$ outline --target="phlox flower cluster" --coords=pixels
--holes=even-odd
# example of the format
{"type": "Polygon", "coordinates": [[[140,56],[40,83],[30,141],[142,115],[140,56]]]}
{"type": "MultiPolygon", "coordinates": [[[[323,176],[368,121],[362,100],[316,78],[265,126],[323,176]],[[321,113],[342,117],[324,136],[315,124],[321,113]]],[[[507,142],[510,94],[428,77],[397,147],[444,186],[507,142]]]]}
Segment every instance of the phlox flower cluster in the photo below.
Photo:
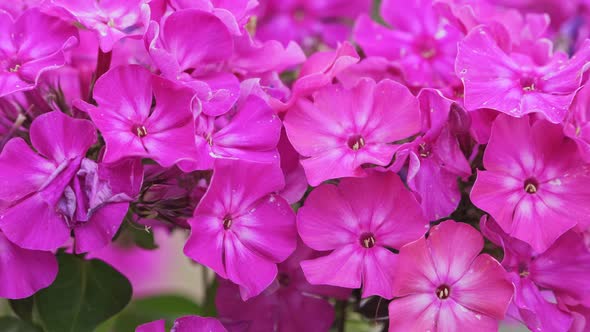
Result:
{"type": "MultiPolygon", "coordinates": [[[[172,331],[328,332],[332,328],[343,331],[354,317],[377,331],[402,332],[497,331],[501,325],[519,324],[540,332],[590,332],[590,81],[590,2],[582,0],[322,0],[13,0],[0,3],[0,298],[23,299],[51,285],[58,273],[57,252],[89,257],[120,242],[128,227],[185,233],[184,254],[216,277],[216,317],[187,316],[176,319],[172,331]]],[[[138,332],[165,332],[163,319],[136,327],[138,332]]]]}

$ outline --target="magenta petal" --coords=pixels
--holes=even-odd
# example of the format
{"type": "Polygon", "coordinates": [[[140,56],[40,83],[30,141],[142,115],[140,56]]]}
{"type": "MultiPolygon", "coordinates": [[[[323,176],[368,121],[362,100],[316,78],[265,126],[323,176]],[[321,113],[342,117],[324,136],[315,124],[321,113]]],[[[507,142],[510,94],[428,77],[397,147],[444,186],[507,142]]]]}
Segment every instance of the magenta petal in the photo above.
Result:
{"type": "Polygon", "coordinates": [[[5,145],[0,156],[0,200],[11,201],[16,201],[33,192],[41,188],[50,177],[55,170],[55,165],[32,151],[22,138],[14,138],[5,145]]]}
{"type": "Polygon", "coordinates": [[[365,250],[355,243],[337,249],[328,255],[311,260],[301,261],[301,267],[307,280],[312,284],[330,285],[348,288],[359,288],[361,285],[361,277],[363,266],[363,261],[364,257],[363,250],[365,250]]]}
{"type": "Polygon", "coordinates": [[[2,248],[0,256],[0,297],[12,299],[26,298],[33,294],[39,290],[48,286],[53,282],[57,274],[58,268],[57,261],[54,255],[50,252],[39,251],[23,249],[13,244],[0,232],[0,247],[2,248]]]}
{"type": "Polygon", "coordinates": [[[295,216],[289,204],[280,196],[272,195],[267,198],[264,198],[256,204],[246,213],[234,219],[232,229],[239,234],[239,236],[245,246],[274,262],[281,262],[288,258],[291,253],[296,249],[296,237],[295,216]]]}
{"type": "Polygon", "coordinates": [[[166,330],[165,323],[167,322],[163,319],[161,320],[155,321],[148,323],[143,324],[137,327],[135,331],[136,332],[165,332],[166,330]]]}
{"type": "MultiPolygon", "coordinates": [[[[338,186],[345,203],[352,207],[357,224],[357,237],[361,231],[371,231],[375,236],[377,245],[399,249],[404,245],[423,236],[428,229],[428,222],[421,213],[419,205],[411,192],[407,190],[397,174],[390,172],[385,173],[373,172],[367,177],[359,179],[343,179],[338,186]]],[[[334,214],[325,214],[325,219],[334,218],[334,214]]],[[[345,212],[345,205],[341,204],[339,208],[345,212]]],[[[306,204],[311,203],[309,199],[306,204]]]]}
{"type": "Polygon", "coordinates": [[[194,139],[194,120],[190,108],[193,96],[189,89],[183,88],[167,80],[162,79],[158,77],[153,77],[154,83],[154,96],[156,100],[156,105],[153,111],[144,124],[148,134],[142,140],[145,149],[149,157],[153,159],[164,167],[168,167],[172,166],[181,160],[191,159],[195,157],[197,151],[194,139]]]}
{"type": "Polygon", "coordinates": [[[483,248],[483,238],[479,232],[470,225],[463,223],[458,223],[450,220],[442,223],[434,227],[431,231],[428,240],[430,242],[432,258],[437,272],[439,276],[443,277],[442,282],[451,285],[464,276],[465,273],[469,270],[472,263],[483,248]]]}
{"type": "Polygon", "coordinates": [[[507,113],[511,112],[521,117],[520,100],[523,94],[521,87],[516,85],[513,79],[516,75],[518,66],[494,41],[491,33],[488,29],[480,27],[471,31],[459,45],[455,69],[458,76],[463,80],[465,87],[465,106],[470,110],[481,108],[492,108],[507,113]],[[487,66],[480,66],[485,62],[487,66]],[[491,80],[495,84],[488,84],[491,80]]]}
{"type": "Polygon", "coordinates": [[[266,258],[261,256],[248,248],[231,232],[227,232],[224,241],[226,271],[228,279],[240,286],[240,292],[241,296],[244,301],[259,294],[270,285],[277,275],[277,269],[276,264],[266,258]]]}
{"type": "Polygon", "coordinates": [[[550,289],[559,294],[563,294],[582,301],[589,298],[590,294],[590,282],[587,277],[588,271],[590,271],[590,250],[585,243],[583,237],[579,234],[573,231],[569,231],[563,235],[546,251],[542,254],[537,256],[530,264],[529,269],[533,281],[541,287],[550,289]]]}
{"type": "Polygon", "coordinates": [[[389,332],[425,331],[435,331],[437,317],[440,305],[436,301],[436,297],[433,292],[432,294],[422,294],[409,296],[393,300],[389,305],[389,332]]]}
{"type": "Polygon", "coordinates": [[[331,250],[356,241],[358,225],[356,225],[357,221],[351,206],[342,197],[338,188],[333,185],[322,185],[311,192],[306,201],[306,204],[298,210],[297,219],[298,232],[305,243],[310,247],[316,250],[331,250]]]}
{"type": "Polygon", "coordinates": [[[96,131],[91,121],[72,118],[59,111],[54,111],[40,116],[31,124],[30,134],[33,147],[41,154],[59,163],[65,160],[83,156],[90,147],[96,140],[96,131]]]}
{"type": "Polygon", "coordinates": [[[222,231],[222,225],[218,218],[202,215],[196,213],[194,217],[189,220],[191,227],[191,235],[185,244],[184,251],[185,255],[210,268],[222,277],[226,278],[226,271],[223,262],[223,243],[224,239],[222,231]]]}
{"type": "Polygon", "coordinates": [[[397,255],[382,247],[377,246],[371,249],[367,250],[363,260],[363,265],[362,280],[363,284],[362,297],[365,298],[373,295],[377,295],[387,299],[393,298],[393,289],[392,284],[395,277],[395,272],[397,268],[398,259],[397,255]]]}
{"type": "Polygon", "coordinates": [[[10,241],[23,248],[35,250],[54,250],[65,244],[70,237],[70,231],[63,217],[56,212],[56,208],[44,200],[41,194],[35,194],[20,202],[16,205],[0,213],[0,227],[4,234],[10,241]]]}
{"type": "Polygon", "coordinates": [[[216,155],[222,158],[237,158],[245,160],[268,163],[277,161],[278,156],[276,147],[279,141],[281,129],[281,122],[266,102],[257,96],[251,95],[239,106],[237,114],[232,118],[231,122],[212,136],[213,146],[212,151],[216,155]]]}
{"type": "Polygon", "coordinates": [[[484,254],[477,257],[472,263],[470,268],[461,279],[452,286],[452,293],[451,297],[459,304],[473,311],[484,314],[498,320],[503,319],[514,292],[513,286],[507,279],[506,272],[498,262],[489,255],[484,254]]]}
{"type": "Polygon", "coordinates": [[[194,316],[186,316],[177,319],[172,327],[171,332],[228,332],[225,328],[218,320],[214,318],[194,316]]]}
{"type": "Polygon", "coordinates": [[[228,59],[233,50],[233,43],[231,36],[224,23],[214,15],[203,11],[191,9],[187,9],[174,12],[163,21],[160,38],[161,38],[165,47],[176,59],[180,65],[180,70],[194,69],[198,70],[205,63],[219,62],[228,59]]]}
{"type": "Polygon", "coordinates": [[[437,321],[437,331],[472,331],[493,332],[498,331],[498,320],[494,318],[470,310],[451,300],[441,303],[437,321]]]}
{"type": "Polygon", "coordinates": [[[521,317],[528,328],[534,331],[568,331],[572,323],[572,319],[569,314],[559,309],[557,305],[549,302],[545,299],[535,284],[529,278],[521,278],[517,275],[513,275],[513,283],[515,283],[516,292],[513,300],[519,311],[521,317]]]}
{"type": "Polygon", "coordinates": [[[75,248],[75,253],[84,253],[93,250],[100,249],[109,244],[117,232],[127,212],[129,205],[128,203],[108,203],[97,210],[88,221],[77,225],[74,229],[74,235],[76,239],[75,248]]]}
{"type": "Polygon", "coordinates": [[[398,297],[415,294],[424,293],[431,293],[434,297],[434,290],[440,285],[441,281],[435,269],[434,263],[430,255],[428,245],[425,238],[420,239],[408,244],[401,248],[398,258],[398,262],[393,285],[393,290],[394,296],[398,297]]]}
{"type": "Polygon", "coordinates": [[[374,129],[370,138],[380,141],[390,142],[397,141],[417,133],[420,129],[420,115],[418,99],[414,97],[406,87],[396,82],[387,79],[380,82],[375,86],[374,95],[374,100],[373,117],[377,118],[380,116],[387,120],[378,122],[376,120],[374,128],[370,120],[366,126],[374,129]],[[395,111],[392,110],[391,100],[396,100],[395,107],[395,111]]]}

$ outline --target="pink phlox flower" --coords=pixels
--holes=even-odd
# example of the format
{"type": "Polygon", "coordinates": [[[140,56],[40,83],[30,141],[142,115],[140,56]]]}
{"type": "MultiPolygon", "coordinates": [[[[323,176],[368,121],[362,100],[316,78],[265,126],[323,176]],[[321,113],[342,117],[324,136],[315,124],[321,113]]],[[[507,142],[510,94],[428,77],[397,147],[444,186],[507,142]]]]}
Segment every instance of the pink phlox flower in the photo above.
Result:
{"type": "Polygon", "coordinates": [[[540,113],[553,123],[561,123],[564,119],[575,94],[581,83],[583,73],[590,58],[590,41],[584,43],[580,50],[570,59],[563,52],[555,52],[548,62],[539,64],[535,61],[534,54],[521,53],[516,51],[512,52],[502,49],[495,38],[491,29],[485,26],[479,26],[471,31],[459,44],[455,69],[457,74],[463,81],[465,88],[465,106],[469,111],[481,108],[491,108],[515,117],[521,117],[530,113],[540,113]]]}
{"type": "Polygon", "coordinates": [[[297,152],[303,156],[302,163],[309,183],[314,187],[326,180],[341,177],[358,177],[366,175],[363,165],[370,164],[385,166],[390,163],[397,148],[393,143],[417,133],[420,127],[420,114],[418,100],[401,84],[388,80],[377,83],[369,79],[363,79],[352,89],[346,89],[337,84],[327,86],[316,93],[313,102],[307,99],[300,99],[294,107],[288,111],[284,123],[290,141],[297,152]],[[391,100],[396,100],[395,104],[391,104],[391,100]]]}
{"type": "Polygon", "coordinates": [[[191,234],[184,248],[185,254],[200,263],[214,270],[219,276],[239,285],[241,297],[245,300],[258,295],[271,284],[277,275],[277,264],[287,259],[296,248],[296,239],[295,216],[288,203],[276,193],[284,187],[284,178],[278,163],[269,164],[232,160],[216,159],[213,176],[207,192],[195,210],[193,218],[189,220],[191,234]]]}
{"type": "Polygon", "coordinates": [[[213,14],[197,9],[185,9],[173,13],[163,18],[160,24],[152,20],[145,38],[145,43],[154,64],[166,78],[178,81],[192,88],[201,102],[203,112],[209,115],[217,116],[227,112],[239,97],[239,81],[232,73],[223,71],[225,64],[234,53],[234,43],[230,32],[222,21],[213,14]]]}
{"type": "Polygon", "coordinates": [[[394,272],[393,294],[396,298],[389,304],[390,325],[389,332],[404,331],[498,331],[498,320],[503,319],[514,292],[513,287],[506,276],[506,272],[496,260],[487,254],[480,254],[484,244],[483,238],[479,232],[468,224],[448,220],[432,228],[428,237],[410,243],[401,248],[397,268],[394,272]]]}
{"type": "Polygon", "coordinates": [[[438,91],[425,89],[419,94],[423,121],[422,128],[424,134],[418,137],[411,142],[401,145],[396,153],[396,158],[390,169],[397,172],[407,165],[407,184],[417,195],[427,219],[432,221],[448,216],[458,207],[461,197],[461,193],[458,186],[458,178],[465,179],[471,175],[471,169],[469,163],[461,150],[457,136],[451,127],[449,116],[452,105],[452,101],[443,97],[438,91]]]}
{"type": "Polygon", "coordinates": [[[590,168],[581,158],[573,141],[565,137],[561,126],[552,124],[544,120],[539,120],[531,124],[529,117],[518,119],[505,115],[499,115],[494,123],[490,139],[484,154],[483,161],[486,171],[479,170],[470,196],[473,203],[491,215],[506,233],[531,245],[535,251],[542,252],[551,246],[559,236],[575,226],[588,227],[590,211],[590,168]]]}
{"type": "Polygon", "coordinates": [[[381,4],[381,15],[388,25],[387,27],[372,21],[368,15],[363,15],[357,20],[354,33],[354,38],[368,56],[381,56],[397,64],[407,84],[411,86],[424,87],[444,87],[448,85],[456,85],[458,81],[453,69],[457,50],[456,44],[462,37],[462,32],[453,25],[449,23],[433,5],[433,1],[413,0],[384,0],[381,4]]]}
{"type": "Polygon", "coordinates": [[[37,86],[42,73],[65,66],[66,62],[64,52],[77,44],[78,34],[76,28],[57,18],[41,13],[36,7],[25,11],[14,20],[7,12],[0,10],[0,98],[15,92],[31,90],[37,86]]]}
{"type": "Polygon", "coordinates": [[[558,302],[566,301],[571,306],[582,305],[589,306],[590,283],[587,277],[587,272],[590,268],[590,249],[586,246],[582,235],[572,230],[565,233],[548,249],[544,252],[536,252],[527,244],[506,234],[494,220],[484,217],[480,223],[483,234],[504,250],[504,258],[502,264],[509,273],[516,290],[512,305],[515,307],[515,317],[527,325],[531,330],[564,331],[568,329],[572,322],[572,316],[566,309],[560,308],[556,302],[556,296],[558,302]]]}
{"type": "Polygon", "coordinates": [[[110,52],[115,44],[120,40],[127,37],[138,38],[142,38],[147,28],[150,16],[150,8],[147,0],[50,0],[43,6],[44,10],[72,21],[77,22],[86,28],[95,32],[102,52],[110,52]]]}
{"type": "Polygon", "coordinates": [[[428,223],[424,217],[415,198],[405,187],[397,175],[392,172],[374,172],[364,178],[345,178],[337,185],[326,183],[313,190],[306,200],[305,205],[299,209],[297,217],[298,231],[304,243],[314,250],[323,251],[333,250],[329,255],[301,262],[301,266],[308,281],[312,284],[330,285],[349,288],[363,288],[362,297],[378,295],[389,299],[393,297],[392,283],[396,277],[394,272],[398,262],[397,256],[391,249],[399,250],[402,246],[422,236],[428,229],[428,223]]]}
{"type": "Polygon", "coordinates": [[[156,75],[137,65],[128,65],[114,68],[105,73],[95,84],[93,96],[99,106],[92,105],[78,100],[75,105],[86,112],[103,135],[106,145],[104,161],[110,163],[129,157],[151,158],[165,168],[184,160],[192,160],[197,155],[194,137],[195,124],[192,110],[194,95],[192,90],[156,75]]]}
{"type": "Polygon", "coordinates": [[[244,302],[240,297],[238,287],[229,282],[220,279],[220,284],[216,298],[216,305],[222,321],[247,324],[250,331],[271,331],[284,332],[307,331],[327,331],[332,324],[335,314],[333,307],[325,297],[334,297],[338,299],[347,299],[350,294],[350,290],[331,286],[312,285],[307,282],[299,265],[300,260],[318,257],[322,255],[310,249],[300,242],[297,249],[286,261],[278,265],[278,274],[272,285],[261,294],[244,302]]]}

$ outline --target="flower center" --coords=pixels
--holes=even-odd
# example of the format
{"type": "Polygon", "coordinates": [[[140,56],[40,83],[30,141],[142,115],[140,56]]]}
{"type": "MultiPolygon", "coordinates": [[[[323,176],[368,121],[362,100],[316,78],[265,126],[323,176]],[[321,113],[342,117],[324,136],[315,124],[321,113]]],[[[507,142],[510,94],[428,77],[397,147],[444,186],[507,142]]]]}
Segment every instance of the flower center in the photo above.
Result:
{"type": "Polygon", "coordinates": [[[538,181],[537,180],[533,178],[530,178],[526,180],[524,184],[524,190],[529,194],[534,194],[537,192],[539,185],[538,181]]]}
{"type": "Polygon", "coordinates": [[[528,266],[524,263],[520,263],[518,269],[519,275],[521,278],[525,278],[529,276],[530,274],[530,272],[528,270],[528,266]]]}
{"type": "Polygon", "coordinates": [[[354,135],[350,137],[349,136],[347,143],[348,147],[354,151],[356,151],[360,149],[365,146],[365,141],[363,137],[359,135],[354,135]]]}
{"type": "Polygon", "coordinates": [[[425,143],[421,143],[420,145],[419,143],[418,153],[419,151],[419,156],[423,158],[427,158],[430,157],[431,153],[431,146],[425,143]]]}
{"type": "Polygon", "coordinates": [[[363,233],[360,238],[360,242],[363,247],[368,249],[374,247],[376,242],[374,235],[371,233],[363,233]]]}
{"type": "Polygon", "coordinates": [[[233,221],[231,217],[227,216],[223,218],[223,226],[224,230],[229,230],[231,228],[233,221]]]}
{"type": "Polygon", "coordinates": [[[132,132],[136,134],[137,136],[141,138],[147,136],[147,130],[145,126],[141,125],[134,125],[132,129],[132,132]]]}
{"type": "Polygon", "coordinates": [[[437,297],[442,300],[445,300],[449,298],[450,296],[450,287],[446,285],[442,285],[438,287],[435,292],[437,297]]]}
{"type": "Polygon", "coordinates": [[[285,287],[287,287],[289,284],[290,283],[290,279],[288,275],[284,273],[279,273],[277,277],[277,280],[280,286],[285,287]]]}
{"type": "Polygon", "coordinates": [[[437,52],[437,44],[435,39],[431,36],[424,36],[414,43],[415,50],[419,53],[422,58],[427,60],[432,58],[436,56],[437,52]]]}
{"type": "Polygon", "coordinates": [[[533,77],[529,76],[525,76],[520,78],[520,83],[523,91],[528,92],[537,90],[536,89],[536,79],[533,77]]]}

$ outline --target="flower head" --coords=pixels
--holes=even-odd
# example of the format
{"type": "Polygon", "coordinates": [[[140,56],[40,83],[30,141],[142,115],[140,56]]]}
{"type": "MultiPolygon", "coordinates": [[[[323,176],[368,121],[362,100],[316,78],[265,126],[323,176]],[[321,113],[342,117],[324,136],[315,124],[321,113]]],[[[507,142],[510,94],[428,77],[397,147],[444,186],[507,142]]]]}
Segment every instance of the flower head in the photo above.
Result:
{"type": "Polygon", "coordinates": [[[499,320],[503,319],[513,294],[513,288],[506,277],[506,273],[499,263],[487,254],[478,255],[483,248],[483,238],[472,226],[450,220],[433,227],[428,238],[422,238],[401,248],[393,286],[393,296],[398,297],[389,304],[390,320],[389,331],[467,331],[471,330],[486,331],[497,331],[499,320]]]}
{"type": "Polygon", "coordinates": [[[590,168],[583,161],[577,151],[576,144],[564,136],[561,126],[554,125],[544,120],[540,120],[530,124],[530,118],[517,119],[502,114],[495,120],[489,142],[484,155],[485,171],[479,171],[471,193],[471,199],[476,206],[489,213],[508,234],[531,245],[536,252],[544,252],[559,236],[577,225],[587,227],[590,220],[590,168]]]}
{"type": "Polygon", "coordinates": [[[262,164],[250,162],[219,159],[215,161],[214,174],[207,192],[195,210],[193,218],[189,220],[191,234],[184,249],[186,255],[214,270],[220,277],[228,279],[239,285],[242,298],[246,300],[261,293],[277,276],[277,263],[284,261],[296,248],[296,233],[294,215],[288,203],[275,193],[284,187],[284,177],[277,164],[262,164]]]}
{"type": "Polygon", "coordinates": [[[363,297],[378,295],[389,299],[393,296],[391,284],[395,277],[394,272],[398,257],[390,249],[398,250],[405,244],[417,239],[426,232],[428,224],[422,214],[418,204],[412,195],[403,185],[398,176],[393,173],[381,173],[375,172],[365,178],[352,178],[342,179],[338,185],[324,184],[312,191],[297,216],[298,231],[304,242],[313,249],[323,251],[333,250],[329,255],[315,259],[303,261],[301,265],[307,279],[312,284],[319,284],[353,288],[363,287],[363,297]]]}
{"type": "Polygon", "coordinates": [[[318,91],[314,97],[314,103],[302,98],[287,114],[284,122],[288,136],[294,147],[304,158],[302,162],[309,183],[315,186],[328,179],[350,176],[358,177],[366,174],[362,166],[366,164],[385,166],[390,163],[397,148],[392,143],[406,138],[418,132],[420,127],[420,116],[417,99],[403,86],[390,80],[385,80],[378,83],[366,78],[350,89],[346,89],[339,85],[330,85],[318,91]],[[390,103],[395,99],[395,105],[390,103]]]}
{"type": "Polygon", "coordinates": [[[42,13],[35,8],[24,11],[15,21],[8,13],[0,10],[0,59],[0,97],[19,91],[25,91],[35,88],[43,72],[61,67],[67,63],[63,52],[77,43],[78,34],[75,28],[57,18],[42,13]]]}

